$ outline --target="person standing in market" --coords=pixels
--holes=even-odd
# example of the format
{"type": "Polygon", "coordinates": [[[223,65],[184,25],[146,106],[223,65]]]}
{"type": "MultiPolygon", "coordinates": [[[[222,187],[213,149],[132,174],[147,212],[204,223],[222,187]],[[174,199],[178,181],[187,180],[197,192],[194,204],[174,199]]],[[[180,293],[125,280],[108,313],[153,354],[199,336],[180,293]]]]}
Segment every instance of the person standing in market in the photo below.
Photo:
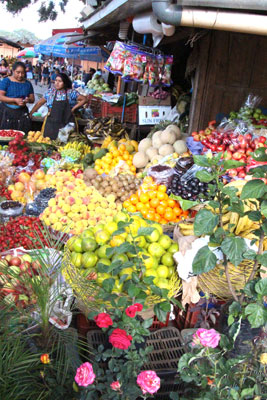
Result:
{"type": "Polygon", "coordinates": [[[76,90],[72,89],[72,83],[67,74],[62,73],[58,73],[55,82],[54,87],[48,90],[44,95],[44,97],[37,102],[31,111],[30,116],[32,116],[40,107],[46,103],[49,110],[43,125],[42,130],[44,137],[48,137],[53,140],[57,139],[59,130],[67,125],[68,123],[73,122],[76,124],[76,129],[79,129],[75,117],[75,111],[82,107],[87,102],[87,98],[79,94],[76,90]]]}
{"type": "Polygon", "coordinates": [[[26,105],[28,103],[34,103],[35,100],[33,86],[26,78],[26,68],[24,63],[19,61],[14,63],[12,67],[12,76],[4,78],[0,83],[0,129],[9,129],[20,130],[26,133],[31,130],[31,122],[28,109],[26,105]]]}
{"type": "Polygon", "coordinates": [[[42,79],[41,84],[43,85],[48,84],[48,82],[50,74],[49,70],[49,66],[47,62],[45,62],[42,68],[42,79]]]}
{"type": "Polygon", "coordinates": [[[0,66],[0,77],[3,78],[8,77],[6,76],[10,75],[10,69],[9,69],[7,61],[3,58],[0,63],[1,63],[0,66]]]}

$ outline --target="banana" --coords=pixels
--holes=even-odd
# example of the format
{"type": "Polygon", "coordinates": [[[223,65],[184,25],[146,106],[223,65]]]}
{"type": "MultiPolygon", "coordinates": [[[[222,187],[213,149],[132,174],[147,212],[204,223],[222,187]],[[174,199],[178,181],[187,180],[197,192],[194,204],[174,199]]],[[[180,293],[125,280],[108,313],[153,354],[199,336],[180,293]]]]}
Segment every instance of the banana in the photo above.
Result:
{"type": "Polygon", "coordinates": [[[235,225],[230,228],[230,232],[233,232],[235,229],[238,223],[239,219],[239,215],[237,213],[233,212],[231,212],[229,224],[235,225]]]}
{"type": "Polygon", "coordinates": [[[193,223],[188,224],[184,223],[180,223],[179,226],[180,229],[187,230],[193,230],[194,226],[193,223]]]}
{"type": "Polygon", "coordinates": [[[231,217],[231,212],[228,212],[222,216],[222,222],[225,223],[229,222],[231,217]]]}
{"type": "Polygon", "coordinates": [[[237,235],[241,233],[243,231],[247,229],[248,229],[249,221],[249,219],[247,215],[246,215],[243,217],[239,218],[239,220],[235,229],[235,234],[237,235]]]}

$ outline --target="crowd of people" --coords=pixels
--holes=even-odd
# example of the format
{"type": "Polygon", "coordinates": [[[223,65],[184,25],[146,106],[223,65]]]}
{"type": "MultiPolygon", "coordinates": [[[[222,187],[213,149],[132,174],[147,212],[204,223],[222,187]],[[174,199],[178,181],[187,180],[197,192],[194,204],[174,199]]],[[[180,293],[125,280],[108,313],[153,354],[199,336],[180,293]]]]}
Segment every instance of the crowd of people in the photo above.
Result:
{"type": "MultiPolygon", "coordinates": [[[[38,83],[41,77],[41,83],[48,85],[48,89],[43,96],[33,107],[30,113],[26,104],[35,104],[35,99],[33,86],[30,81],[31,77],[35,77],[36,66],[31,70],[31,64],[18,61],[13,64],[11,73],[5,74],[0,82],[0,129],[12,129],[22,131],[26,133],[31,130],[31,120],[33,115],[42,105],[46,104],[48,108],[48,113],[45,119],[42,130],[45,137],[49,137],[56,140],[59,130],[71,122],[75,122],[75,112],[86,104],[87,98],[79,94],[72,86],[72,82],[66,70],[55,62],[52,68],[52,74],[48,63],[43,63],[40,73],[38,69],[38,83]],[[53,87],[49,86],[54,81],[53,87]]],[[[5,68],[4,62],[2,67],[5,68]]]]}

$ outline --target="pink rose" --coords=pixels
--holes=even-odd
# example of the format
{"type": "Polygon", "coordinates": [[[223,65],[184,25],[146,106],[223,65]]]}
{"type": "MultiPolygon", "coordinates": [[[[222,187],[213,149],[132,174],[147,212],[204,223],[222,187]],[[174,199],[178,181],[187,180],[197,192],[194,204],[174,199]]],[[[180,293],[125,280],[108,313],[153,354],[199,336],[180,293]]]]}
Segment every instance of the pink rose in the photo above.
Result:
{"type": "Polygon", "coordinates": [[[200,344],[205,347],[216,348],[218,345],[221,337],[220,334],[213,329],[208,330],[203,328],[199,328],[193,336],[193,346],[196,345],[200,344]]]}
{"type": "Polygon", "coordinates": [[[98,327],[103,328],[109,328],[107,327],[112,326],[113,322],[109,315],[106,313],[99,313],[98,315],[94,317],[95,322],[98,327]]]}
{"type": "Polygon", "coordinates": [[[130,318],[134,318],[137,312],[142,311],[143,307],[143,305],[139,303],[135,303],[135,304],[128,307],[127,307],[125,311],[126,315],[130,317],[130,318]]]}
{"type": "Polygon", "coordinates": [[[94,382],[95,378],[95,373],[94,375],[92,364],[88,363],[90,362],[85,362],[78,368],[76,372],[75,379],[76,383],[80,386],[82,386],[86,387],[94,382]]]}
{"type": "Polygon", "coordinates": [[[115,391],[120,391],[121,385],[119,381],[113,381],[110,385],[111,389],[115,391]]]}
{"type": "Polygon", "coordinates": [[[127,333],[124,329],[115,328],[112,333],[109,337],[109,342],[111,343],[113,347],[125,350],[131,345],[132,336],[131,335],[127,335],[127,333]]]}
{"type": "Polygon", "coordinates": [[[137,383],[140,387],[143,393],[143,394],[150,393],[148,394],[153,394],[157,392],[159,390],[160,386],[160,379],[157,375],[155,371],[149,370],[145,370],[147,371],[142,371],[137,377],[137,383]]]}

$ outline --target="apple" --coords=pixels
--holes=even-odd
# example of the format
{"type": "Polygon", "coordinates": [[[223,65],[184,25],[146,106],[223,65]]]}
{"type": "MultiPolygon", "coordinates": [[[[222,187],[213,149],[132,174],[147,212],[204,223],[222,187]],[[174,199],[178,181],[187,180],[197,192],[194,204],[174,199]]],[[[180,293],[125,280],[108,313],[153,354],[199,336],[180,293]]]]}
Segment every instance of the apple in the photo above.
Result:
{"type": "Polygon", "coordinates": [[[29,254],[25,254],[20,258],[24,261],[26,261],[30,263],[32,262],[32,258],[29,254]]]}
{"type": "Polygon", "coordinates": [[[240,160],[242,156],[241,156],[240,152],[237,152],[233,153],[233,159],[236,160],[240,160]]]}
{"type": "Polygon", "coordinates": [[[245,134],[244,136],[247,141],[251,141],[252,139],[252,135],[248,133],[249,134],[245,134]]]}
{"type": "Polygon", "coordinates": [[[20,266],[21,262],[21,259],[18,257],[12,257],[9,262],[10,265],[16,266],[20,266]]]}
{"type": "Polygon", "coordinates": [[[242,171],[238,173],[238,177],[244,179],[246,177],[246,173],[243,171],[242,171]]]}
{"type": "Polygon", "coordinates": [[[237,171],[234,169],[229,169],[228,171],[228,175],[231,177],[233,177],[237,176],[237,171]]]}
{"type": "Polygon", "coordinates": [[[8,254],[10,255],[5,256],[5,260],[9,263],[12,258],[12,255],[8,254]]]}
{"type": "Polygon", "coordinates": [[[31,265],[28,261],[24,261],[24,262],[20,264],[20,269],[22,272],[26,272],[31,265]]]}
{"type": "Polygon", "coordinates": [[[32,265],[31,265],[34,270],[38,270],[38,269],[42,268],[42,267],[41,263],[37,260],[36,260],[32,262],[32,265]]]}

